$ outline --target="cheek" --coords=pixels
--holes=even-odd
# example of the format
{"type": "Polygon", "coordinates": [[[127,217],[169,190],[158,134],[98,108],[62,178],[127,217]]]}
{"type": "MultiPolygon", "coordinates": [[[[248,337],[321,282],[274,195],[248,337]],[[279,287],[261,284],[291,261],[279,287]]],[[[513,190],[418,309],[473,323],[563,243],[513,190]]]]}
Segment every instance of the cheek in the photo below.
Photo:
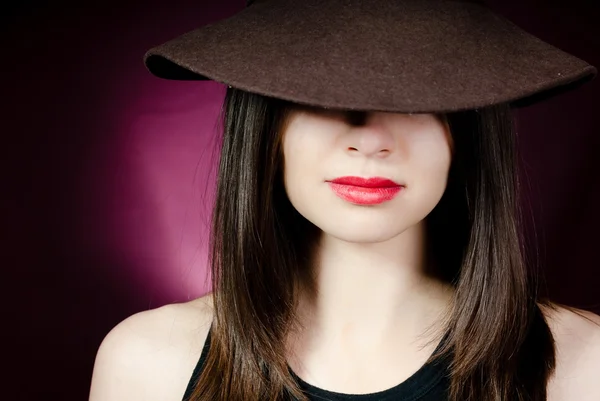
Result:
{"type": "Polygon", "coordinates": [[[446,133],[442,130],[434,132],[430,132],[411,139],[410,148],[408,152],[410,159],[407,165],[409,169],[407,178],[410,189],[407,193],[411,193],[414,197],[415,203],[423,202],[423,206],[432,207],[440,200],[446,188],[448,176],[452,159],[451,143],[446,133]]]}
{"type": "Polygon", "coordinates": [[[304,133],[291,133],[285,137],[282,145],[283,157],[282,157],[284,184],[287,193],[292,203],[301,196],[308,196],[307,190],[310,190],[310,185],[318,179],[318,160],[320,159],[319,148],[311,136],[304,133]]]}
{"type": "Polygon", "coordinates": [[[296,178],[301,183],[307,181],[309,176],[312,180],[325,179],[325,177],[320,177],[326,156],[331,152],[332,142],[335,136],[333,127],[329,124],[307,120],[303,118],[297,118],[292,120],[282,138],[282,155],[284,176],[292,180],[290,184],[296,185],[296,178]]]}
{"type": "Polygon", "coordinates": [[[442,172],[449,169],[452,157],[452,139],[446,130],[441,128],[431,132],[422,133],[411,138],[410,147],[411,163],[419,167],[419,169],[426,172],[430,170],[432,174],[442,172]]]}
{"type": "Polygon", "coordinates": [[[429,152],[425,153],[419,160],[418,165],[419,175],[425,176],[428,180],[439,181],[446,181],[451,163],[451,154],[449,148],[434,149],[430,148],[429,152]]]}
{"type": "Polygon", "coordinates": [[[327,136],[318,134],[325,134],[315,130],[310,133],[306,131],[294,133],[285,139],[282,145],[283,153],[283,183],[286,194],[293,208],[307,220],[321,229],[327,228],[329,224],[339,221],[341,216],[331,216],[332,207],[340,201],[333,195],[325,181],[329,177],[325,176],[331,144],[327,144],[327,136]]]}

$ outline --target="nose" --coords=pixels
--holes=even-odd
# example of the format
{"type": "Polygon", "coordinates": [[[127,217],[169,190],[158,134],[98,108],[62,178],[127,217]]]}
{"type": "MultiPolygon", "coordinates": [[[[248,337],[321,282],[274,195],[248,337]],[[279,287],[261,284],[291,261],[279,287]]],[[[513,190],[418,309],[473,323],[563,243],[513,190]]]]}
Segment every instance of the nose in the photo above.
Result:
{"type": "Polygon", "coordinates": [[[394,140],[393,135],[389,126],[385,124],[385,113],[356,111],[348,112],[347,122],[351,125],[347,138],[346,147],[348,153],[355,154],[359,154],[370,157],[384,157],[388,155],[392,152],[394,145],[394,140]]]}

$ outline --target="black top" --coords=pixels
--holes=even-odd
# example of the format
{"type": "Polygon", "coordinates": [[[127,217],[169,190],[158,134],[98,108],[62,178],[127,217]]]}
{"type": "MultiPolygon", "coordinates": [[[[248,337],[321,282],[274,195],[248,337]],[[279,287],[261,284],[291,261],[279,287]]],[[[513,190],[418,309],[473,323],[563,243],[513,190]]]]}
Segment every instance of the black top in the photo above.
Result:
{"type": "MultiPolygon", "coordinates": [[[[447,376],[448,363],[445,359],[433,363],[425,364],[406,380],[391,388],[379,392],[364,394],[349,394],[333,392],[316,387],[304,381],[289,368],[290,372],[310,400],[317,401],[327,400],[336,401],[448,401],[448,388],[449,382],[447,376]]],[[[200,374],[210,346],[210,329],[200,357],[184,394],[183,401],[188,401],[193,389],[200,374]]],[[[446,336],[435,349],[440,348],[446,336]]]]}

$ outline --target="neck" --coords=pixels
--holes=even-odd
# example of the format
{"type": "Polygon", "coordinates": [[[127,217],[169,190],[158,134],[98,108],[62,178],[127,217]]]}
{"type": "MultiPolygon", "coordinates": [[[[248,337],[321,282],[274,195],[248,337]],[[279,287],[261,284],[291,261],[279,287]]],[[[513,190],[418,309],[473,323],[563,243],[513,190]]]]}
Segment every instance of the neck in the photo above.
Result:
{"type": "Polygon", "coordinates": [[[435,270],[426,259],[426,243],[424,222],[408,229],[401,234],[387,241],[375,243],[351,243],[323,234],[313,257],[313,290],[301,292],[298,317],[304,334],[313,338],[334,339],[345,342],[351,347],[361,343],[382,344],[386,341],[412,341],[428,332],[433,336],[439,335],[443,316],[447,314],[452,292],[451,287],[436,277],[435,270]]]}

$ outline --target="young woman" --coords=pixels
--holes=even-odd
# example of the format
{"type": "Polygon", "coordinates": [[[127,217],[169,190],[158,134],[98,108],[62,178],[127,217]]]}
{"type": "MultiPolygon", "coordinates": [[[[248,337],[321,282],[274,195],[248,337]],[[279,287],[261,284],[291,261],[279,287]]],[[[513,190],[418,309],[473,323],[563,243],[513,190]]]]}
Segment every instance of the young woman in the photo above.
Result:
{"type": "Polygon", "coordinates": [[[229,85],[223,105],[223,135],[211,239],[212,292],[198,300],[138,313],[116,326],[105,338],[96,357],[90,400],[370,400],[453,401],[600,400],[600,317],[537,298],[537,280],[524,258],[521,234],[516,144],[510,110],[574,87],[596,75],[594,67],[529,35],[477,3],[445,0],[262,0],[227,20],[192,32],[150,51],[145,61],[154,75],[178,79],[214,79],[229,85]]]}

